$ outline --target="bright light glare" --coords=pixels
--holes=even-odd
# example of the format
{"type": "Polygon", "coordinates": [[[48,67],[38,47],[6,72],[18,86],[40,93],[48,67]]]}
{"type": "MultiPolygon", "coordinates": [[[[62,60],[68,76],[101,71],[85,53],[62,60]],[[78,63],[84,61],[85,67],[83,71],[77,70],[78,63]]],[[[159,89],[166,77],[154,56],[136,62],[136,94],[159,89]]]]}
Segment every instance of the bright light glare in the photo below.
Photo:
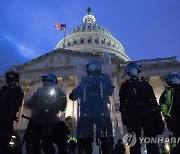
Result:
{"type": "Polygon", "coordinates": [[[55,89],[54,88],[49,90],[51,91],[49,92],[50,96],[56,95],[55,94],[55,89]]]}
{"type": "Polygon", "coordinates": [[[168,143],[165,143],[165,147],[169,152],[170,148],[168,143]]]}
{"type": "Polygon", "coordinates": [[[13,145],[14,145],[14,142],[11,142],[8,144],[13,145]]]}
{"type": "Polygon", "coordinates": [[[17,137],[13,135],[12,134],[12,138],[15,139],[17,137]]]}

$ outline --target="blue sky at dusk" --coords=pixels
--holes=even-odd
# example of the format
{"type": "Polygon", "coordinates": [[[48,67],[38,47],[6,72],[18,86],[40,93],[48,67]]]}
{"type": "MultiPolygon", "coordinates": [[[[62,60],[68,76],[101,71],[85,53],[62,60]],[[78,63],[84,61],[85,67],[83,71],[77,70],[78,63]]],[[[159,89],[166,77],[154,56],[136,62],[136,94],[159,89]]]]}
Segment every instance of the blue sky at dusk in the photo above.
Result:
{"type": "Polygon", "coordinates": [[[105,28],[109,30],[114,37],[121,42],[127,55],[133,60],[160,58],[176,56],[180,62],[180,0],[63,0],[5,0],[0,0],[0,75],[2,71],[13,65],[17,65],[48,52],[53,50],[58,42],[63,38],[65,32],[57,31],[54,27],[55,23],[67,23],[67,33],[74,27],[82,23],[82,18],[86,15],[88,6],[90,6],[92,10],[92,14],[96,17],[96,23],[101,25],[105,28]]]}

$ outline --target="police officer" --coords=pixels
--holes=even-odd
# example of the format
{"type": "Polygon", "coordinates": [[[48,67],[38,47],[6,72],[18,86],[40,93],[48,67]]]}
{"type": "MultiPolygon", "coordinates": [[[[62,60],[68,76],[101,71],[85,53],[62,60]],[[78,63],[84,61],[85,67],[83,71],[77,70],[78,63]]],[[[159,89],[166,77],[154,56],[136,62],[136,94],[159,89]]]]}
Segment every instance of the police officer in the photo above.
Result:
{"type": "Polygon", "coordinates": [[[66,107],[66,99],[65,95],[62,91],[58,86],[57,83],[57,79],[55,75],[51,73],[48,73],[42,76],[42,87],[39,87],[35,93],[25,102],[25,105],[26,109],[30,109],[31,113],[31,117],[29,119],[29,123],[26,132],[25,140],[26,144],[26,150],[27,154],[39,154],[41,151],[41,146],[45,154],[53,154],[55,153],[55,149],[53,144],[54,140],[54,135],[56,134],[53,134],[55,124],[58,123],[58,119],[59,119],[57,115],[60,111],[64,111],[66,107]]]}
{"type": "MultiPolygon", "coordinates": [[[[131,147],[130,148],[130,153],[133,154],[141,154],[141,147],[140,143],[139,138],[141,135],[141,128],[143,128],[145,137],[156,137],[157,134],[156,129],[154,117],[153,115],[155,112],[160,113],[160,110],[155,96],[152,88],[150,84],[142,78],[137,77],[138,75],[141,71],[141,67],[138,63],[134,62],[130,62],[126,67],[125,70],[126,74],[130,76],[130,79],[125,81],[121,86],[119,95],[120,97],[120,110],[123,124],[127,126],[127,129],[129,133],[134,132],[136,135],[137,141],[135,145],[131,147]]],[[[148,144],[147,145],[147,152],[150,154],[159,154],[158,144],[150,143],[148,144]]]]}
{"type": "Polygon", "coordinates": [[[69,136],[68,143],[69,154],[75,154],[75,152],[77,144],[77,139],[75,137],[71,136],[69,136]]]}
{"type": "Polygon", "coordinates": [[[126,150],[125,149],[124,145],[122,141],[122,139],[118,139],[117,143],[114,148],[114,154],[124,154],[126,150]]]}
{"type": "Polygon", "coordinates": [[[66,154],[68,153],[67,150],[68,136],[70,135],[70,131],[65,122],[64,121],[60,121],[60,119],[58,122],[53,125],[52,134],[53,138],[53,142],[57,145],[58,149],[58,154],[66,154]]]}
{"type": "Polygon", "coordinates": [[[1,88],[0,91],[0,153],[5,154],[7,153],[7,146],[10,141],[13,131],[13,124],[14,120],[17,120],[16,115],[16,114],[19,110],[22,104],[23,96],[24,95],[21,87],[16,84],[18,81],[19,83],[19,74],[14,70],[10,70],[5,73],[6,81],[6,85],[1,88]]]}
{"type": "Polygon", "coordinates": [[[109,98],[108,97],[112,95],[114,87],[111,83],[110,79],[108,75],[102,73],[101,64],[96,60],[91,60],[87,62],[86,66],[86,70],[87,76],[83,77],[80,82],[78,86],[74,89],[73,90],[69,97],[72,100],[77,100],[79,97],[80,103],[80,115],[79,120],[77,126],[77,142],[79,151],[77,152],[80,154],[84,152],[86,154],[92,154],[92,144],[94,137],[93,126],[96,125],[96,137],[101,143],[101,150],[103,154],[111,154],[113,151],[113,146],[112,127],[109,110],[108,107],[109,102],[109,98]]]}
{"type": "MultiPolygon", "coordinates": [[[[180,77],[179,73],[175,72],[172,72],[168,74],[166,78],[166,82],[168,86],[165,89],[160,98],[160,101],[162,113],[164,117],[167,124],[168,129],[173,132],[175,137],[177,138],[180,137],[180,101],[180,77]]],[[[180,143],[177,143],[177,145],[174,153],[177,154],[179,154],[180,152],[180,143]]]]}

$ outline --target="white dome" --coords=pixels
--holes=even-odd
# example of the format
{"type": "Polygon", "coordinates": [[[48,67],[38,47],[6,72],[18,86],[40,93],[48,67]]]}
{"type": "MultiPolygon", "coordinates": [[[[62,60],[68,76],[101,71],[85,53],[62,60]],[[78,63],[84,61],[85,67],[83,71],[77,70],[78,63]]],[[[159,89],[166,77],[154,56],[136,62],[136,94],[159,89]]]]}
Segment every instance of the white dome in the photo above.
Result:
{"type": "Polygon", "coordinates": [[[97,24],[95,24],[95,18],[92,14],[91,16],[90,8],[88,8],[88,15],[84,16],[83,21],[84,23],[79,25],[75,27],[69,32],[65,38],[65,40],[63,39],[56,45],[55,49],[59,48],[63,48],[67,49],[74,50],[82,52],[99,53],[109,53],[117,55],[119,59],[120,59],[123,61],[130,61],[130,58],[125,54],[124,49],[121,43],[113,37],[111,33],[108,30],[97,24]]]}

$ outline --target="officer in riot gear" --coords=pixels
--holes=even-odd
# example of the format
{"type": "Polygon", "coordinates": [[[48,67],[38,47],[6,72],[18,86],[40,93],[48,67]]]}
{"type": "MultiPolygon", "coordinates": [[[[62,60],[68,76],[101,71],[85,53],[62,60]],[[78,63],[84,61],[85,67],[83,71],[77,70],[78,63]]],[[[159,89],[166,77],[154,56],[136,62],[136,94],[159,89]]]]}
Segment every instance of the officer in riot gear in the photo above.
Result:
{"type": "MultiPolygon", "coordinates": [[[[100,141],[101,143],[101,150],[103,154],[111,154],[113,151],[113,143],[114,141],[112,135],[112,125],[110,117],[109,109],[108,108],[109,100],[109,96],[111,96],[113,92],[114,86],[113,86],[109,77],[107,74],[103,74],[102,71],[101,64],[96,60],[89,60],[86,64],[86,70],[87,76],[83,77],[80,82],[78,86],[74,89],[73,90],[69,97],[71,100],[75,100],[79,99],[80,101],[80,110],[80,116],[78,120],[77,129],[77,142],[79,151],[79,154],[83,153],[88,154],[92,154],[92,143],[94,140],[94,136],[93,127],[95,124],[96,128],[96,132],[95,132],[97,140],[100,141]]],[[[97,143],[99,146],[99,142],[97,143]]]]}
{"type": "MultiPolygon", "coordinates": [[[[125,73],[130,76],[130,79],[129,79],[122,83],[119,94],[120,98],[120,110],[123,124],[127,126],[127,130],[129,133],[134,132],[136,135],[137,140],[136,144],[132,147],[130,147],[130,153],[133,154],[141,154],[141,147],[140,143],[139,138],[141,135],[141,128],[143,128],[145,137],[156,137],[157,134],[156,125],[154,118],[154,113],[158,113],[159,116],[160,114],[160,110],[155,96],[152,88],[150,84],[143,78],[136,77],[138,76],[138,75],[141,71],[141,67],[138,63],[134,62],[130,62],[125,68],[125,73]]],[[[148,144],[147,145],[147,149],[148,153],[159,154],[158,144],[150,143],[148,144]]]]}
{"type": "MultiPolygon", "coordinates": [[[[174,136],[177,138],[179,138],[180,136],[180,101],[179,103],[180,97],[180,74],[176,72],[171,72],[167,75],[166,80],[167,85],[164,91],[161,95],[160,100],[161,110],[166,122],[168,129],[173,132],[174,136]]],[[[177,145],[174,151],[175,154],[179,154],[180,152],[180,143],[177,143],[177,145]]]]}
{"type": "Polygon", "coordinates": [[[42,148],[45,154],[54,154],[55,152],[55,148],[53,144],[54,140],[54,135],[56,135],[52,133],[55,131],[53,127],[59,124],[59,119],[58,115],[59,111],[64,111],[66,107],[66,97],[62,90],[58,87],[57,83],[57,79],[55,75],[51,73],[48,73],[42,76],[42,86],[37,88],[37,89],[30,98],[26,100],[25,105],[26,109],[31,113],[31,115],[29,119],[29,123],[26,132],[25,140],[26,144],[26,150],[27,154],[39,154],[42,146],[42,148]]]}
{"type": "Polygon", "coordinates": [[[7,154],[7,147],[9,142],[10,142],[12,134],[13,134],[13,126],[14,120],[17,121],[16,113],[18,112],[20,107],[22,106],[23,95],[24,95],[21,87],[17,85],[17,82],[19,82],[19,75],[16,70],[10,70],[5,73],[6,81],[6,85],[1,88],[0,91],[0,150],[2,154],[7,154]]]}

